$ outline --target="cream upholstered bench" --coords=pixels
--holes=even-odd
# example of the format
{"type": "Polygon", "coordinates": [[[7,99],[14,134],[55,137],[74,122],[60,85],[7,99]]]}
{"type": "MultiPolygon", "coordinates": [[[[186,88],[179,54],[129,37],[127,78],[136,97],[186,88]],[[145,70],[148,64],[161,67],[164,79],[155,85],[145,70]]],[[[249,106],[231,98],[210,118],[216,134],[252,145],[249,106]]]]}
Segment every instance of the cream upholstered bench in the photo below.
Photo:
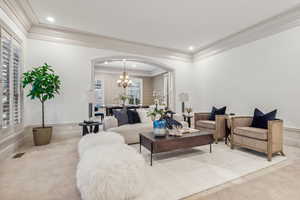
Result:
{"type": "Polygon", "coordinates": [[[125,200],[138,198],[139,196],[143,194],[147,179],[146,174],[147,166],[144,159],[141,154],[138,153],[136,149],[124,143],[123,137],[116,133],[103,133],[105,134],[100,133],[87,137],[83,137],[79,144],[81,154],[79,163],[78,163],[76,176],[77,186],[83,200],[125,200]],[[108,137],[112,135],[112,139],[108,137]]]}
{"type": "Polygon", "coordinates": [[[117,134],[113,132],[100,132],[97,134],[89,134],[82,137],[78,144],[78,149],[79,157],[81,158],[87,149],[97,146],[120,144],[124,144],[124,138],[118,134],[117,134]]]}

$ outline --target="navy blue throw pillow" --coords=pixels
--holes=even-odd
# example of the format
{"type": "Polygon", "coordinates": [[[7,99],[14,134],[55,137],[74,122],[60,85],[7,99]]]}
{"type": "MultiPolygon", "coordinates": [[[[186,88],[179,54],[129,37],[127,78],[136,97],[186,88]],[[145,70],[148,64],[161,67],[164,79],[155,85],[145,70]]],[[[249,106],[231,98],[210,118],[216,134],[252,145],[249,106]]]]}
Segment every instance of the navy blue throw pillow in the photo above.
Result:
{"type": "Polygon", "coordinates": [[[138,112],[134,110],[129,110],[131,109],[127,110],[128,119],[128,123],[130,124],[141,123],[141,122],[138,112]]]}
{"type": "Polygon", "coordinates": [[[271,120],[276,120],[276,118],[277,110],[274,110],[266,114],[265,114],[259,110],[260,109],[255,108],[253,119],[251,126],[251,127],[267,129],[268,127],[268,121],[271,120]]]}
{"type": "Polygon", "coordinates": [[[217,109],[217,108],[213,106],[211,113],[209,117],[209,120],[214,121],[215,121],[216,115],[225,115],[226,111],[226,106],[222,107],[223,108],[217,109]]]}
{"type": "Polygon", "coordinates": [[[117,110],[113,110],[113,114],[115,118],[116,118],[118,122],[118,126],[125,125],[123,124],[128,124],[128,119],[127,110],[125,109],[118,111],[117,110]]]}

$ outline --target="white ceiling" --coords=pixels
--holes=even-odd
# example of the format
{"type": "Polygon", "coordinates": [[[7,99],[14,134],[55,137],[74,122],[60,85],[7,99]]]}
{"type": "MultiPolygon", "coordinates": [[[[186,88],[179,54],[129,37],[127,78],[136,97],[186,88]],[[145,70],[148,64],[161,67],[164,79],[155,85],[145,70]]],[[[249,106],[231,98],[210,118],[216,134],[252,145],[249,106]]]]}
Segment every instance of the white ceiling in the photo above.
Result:
{"type": "Polygon", "coordinates": [[[53,0],[49,1],[35,0],[29,0],[32,7],[38,18],[41,23],[50,23],[45,19],[50,16],[56,19],[54,24],[87,32],[129,41],[188,52],[188,46],[193,45],[196,49],[200,49],[227,36],[238,32],[248,27],[296,6],[300,0],[228,0],[224,1],[220,0],[134,0],[129,1],[115,0],[53,0]]]}

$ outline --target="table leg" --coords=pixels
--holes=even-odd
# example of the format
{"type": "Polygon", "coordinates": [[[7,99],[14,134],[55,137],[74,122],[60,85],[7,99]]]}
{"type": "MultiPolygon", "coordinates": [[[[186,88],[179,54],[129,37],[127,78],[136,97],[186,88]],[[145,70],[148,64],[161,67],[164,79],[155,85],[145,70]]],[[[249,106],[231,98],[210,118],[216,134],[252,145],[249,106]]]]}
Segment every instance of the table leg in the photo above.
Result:
{"type": "Polygon", "coordinates": [[[151,142],[151,149],[150,162],[150,166],[152,166],[153,152],[153,144],[151,142]]]}
{"type": "Polygon", "coordinates": [[[210,143],[210,153],[212,153],[212,143],[210,143]]]}
{"type": "Polygon", "coordinates": [[[140,147],[140,154],[141,152],[141,136],[139,136],[139,141],[140,145],[139,149],[140,147]]]}
{"type": "Polygon", "coordinates": [[[83,135],[84,137],[87,133],[88,135],[88,127],[84,125],[83,128],[83,135]]]}
{"type": "Polygon", "coordinates": [[[191,118],[189,116],[188,119],[187,118],[189,128],[191,128],[191,118]]]}

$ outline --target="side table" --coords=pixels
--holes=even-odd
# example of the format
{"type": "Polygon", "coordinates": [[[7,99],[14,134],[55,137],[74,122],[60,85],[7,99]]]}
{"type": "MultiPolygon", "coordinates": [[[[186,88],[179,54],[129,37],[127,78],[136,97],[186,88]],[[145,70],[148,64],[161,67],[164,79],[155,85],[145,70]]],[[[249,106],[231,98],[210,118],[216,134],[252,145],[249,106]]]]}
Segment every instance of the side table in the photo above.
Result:
{"type": "Polygon", "coordinates": [[[225,138],[225,144],[228,144],[228,140],[230,143],[231,129],[231,121],[232,117],[236,116],[234,115],[236,114],[232,113],[231,114],[226,116],[225,121],[226,119],[225,124],[226,131],[225,138]]]}
{"type": "Polygon", "coordinates": [[[82,136],[84,136],[85,135],[93,132],[94,133],[98,133],[99,131],[99,125],[103,124],[99,122],[83,122],[78,124],[80,125],[78,126],[82,126],[82,136]]]}

